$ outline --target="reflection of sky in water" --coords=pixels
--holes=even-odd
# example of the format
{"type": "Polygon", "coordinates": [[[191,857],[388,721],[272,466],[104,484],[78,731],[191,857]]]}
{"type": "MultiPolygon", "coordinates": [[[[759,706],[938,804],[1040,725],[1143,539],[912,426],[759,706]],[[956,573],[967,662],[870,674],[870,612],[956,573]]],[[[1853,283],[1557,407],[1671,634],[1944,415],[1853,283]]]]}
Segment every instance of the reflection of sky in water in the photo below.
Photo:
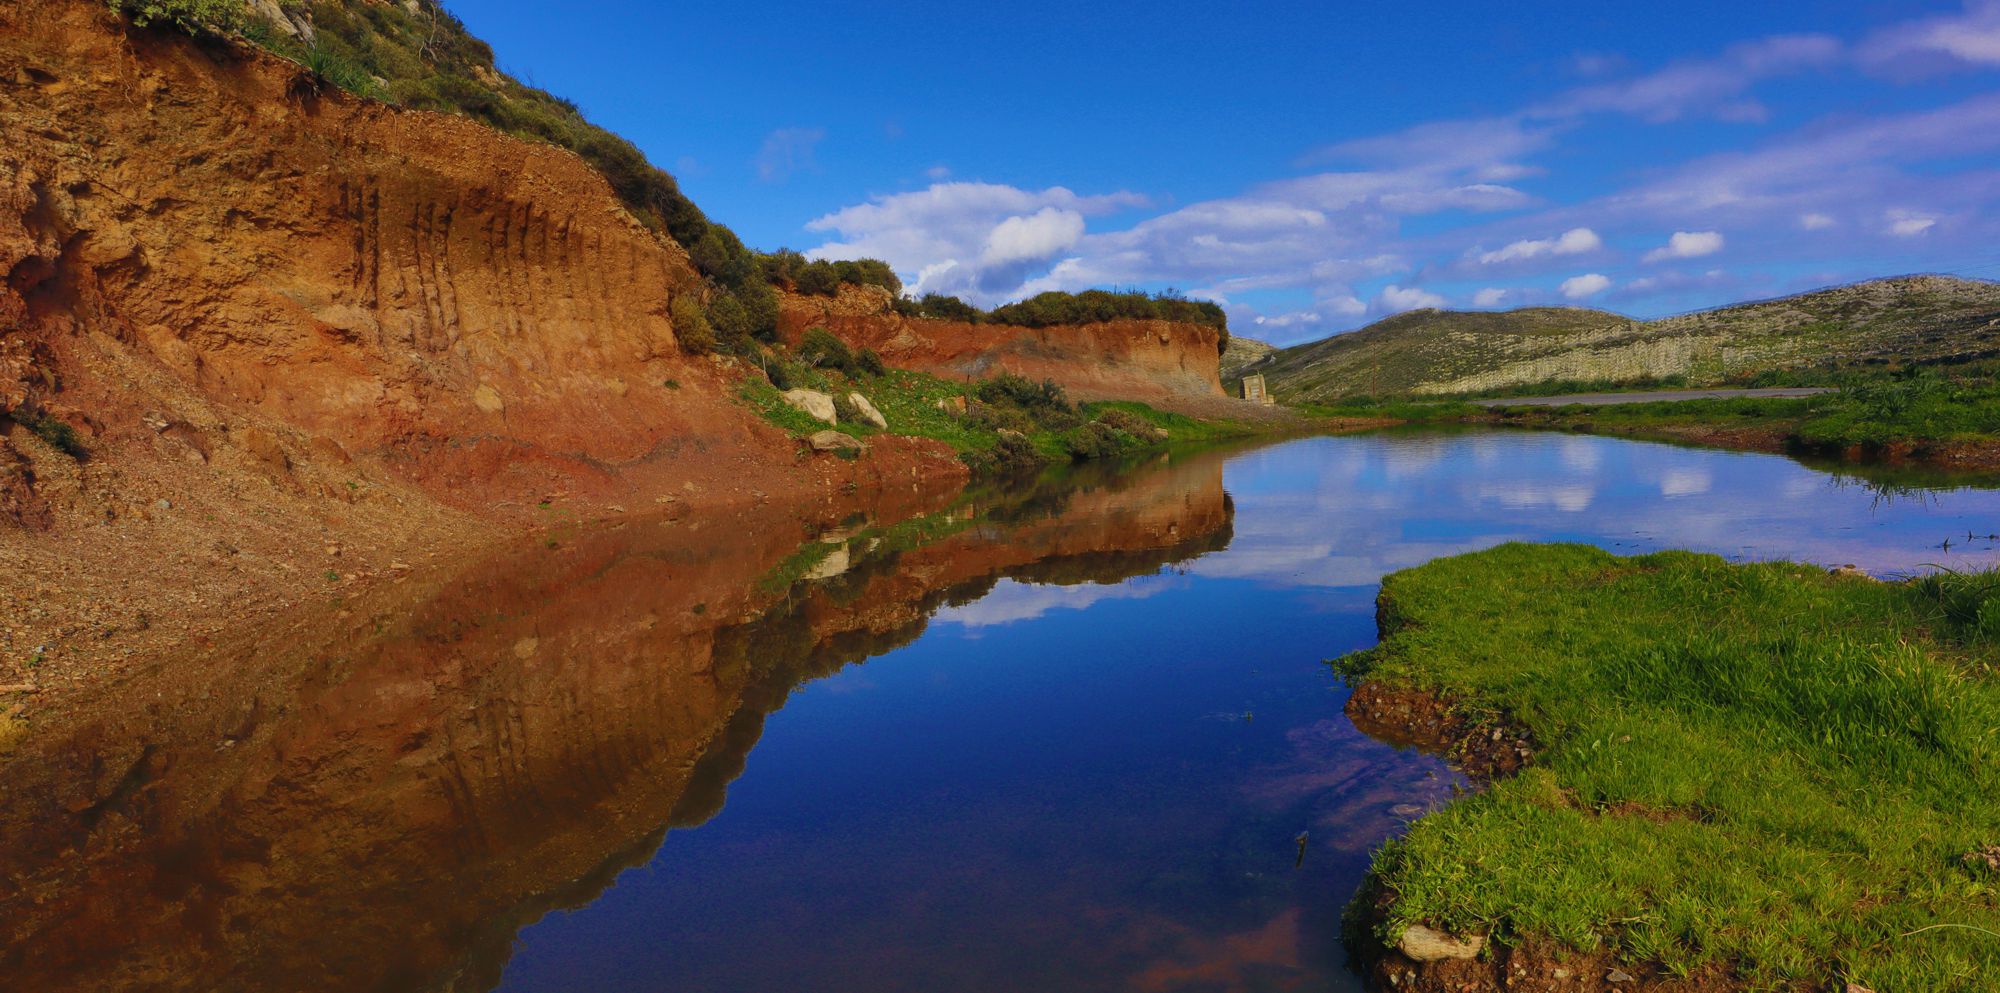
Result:
{"type": "Polygon", "coordinates": [[[1083,610],[1103,601],[1145,599],[1163,591],[1175,583],[1175,577],[1169,574],[1136,577],[1117,584],[1087,584],[1064,586],[1003,580],[989,593],[974,603],[942,609],[936,616],[936,621],[977,628],[1035,619],[1055,610],[1083,610]]]}
{"type": "Polygon", "coordinates": [[[1393,434],[1309,440],[1247,454],[1231,462],[1225,479],[1236,505],[1235,539],[1226,551],[1200,560],[1189,569],[1196,575],[1339,587],[1372,584],[1388,572],[1509,540],[1579,540],[1627,553],[1681,547],[1743,559],[1792,559],[1830,565],[1853,563],[1877,574],[1917,571],[1936,564],[1960,568],[2000,561],[1990,540],[1964,541],[1967,531],[1982,535],[2000,531],[2000,492],[1970,489],[1888,499],[1851,480],[1842,480],[1779,456],[1682,448],[1576,435],[1496,432],[1470,435],[1393,434]]]}
{"type": "Polygon", "coordinates": [[[1236,510],[1228,549],[1123,583],[1061,586],[1004,580],[977,602],[944,610],[914,643],[799,688],[770,720],[721,813],[701,828],[672,831],[648,866],[626,872],[592,905],[552,915],[522,931],[502,988],[521,991],[756,990],[839,991],[1358,990],[1338,946],[1339,916],[1376,843],[1451,790],[1436,763],[1369,740],[1340,715],[1344,693],[1320,660],[1372,643],[1374,586],[1385,572],[1508,540],[1589,540],[1621,552],[1685,546],[1732,556],[1859,564],[1878,573],[1994,560],[1990,541],[1939,549],[1946,536],[2000,531],[2000,493],[1970,490],[1880,504],[1873,493],[1781,459],[1551,434],[1473,433],[1308,439],[1237,455],[1223,473],[1236,510]],[[1292,866],[1300,831],[1310,838],[1304,867],[1292,866]]]}

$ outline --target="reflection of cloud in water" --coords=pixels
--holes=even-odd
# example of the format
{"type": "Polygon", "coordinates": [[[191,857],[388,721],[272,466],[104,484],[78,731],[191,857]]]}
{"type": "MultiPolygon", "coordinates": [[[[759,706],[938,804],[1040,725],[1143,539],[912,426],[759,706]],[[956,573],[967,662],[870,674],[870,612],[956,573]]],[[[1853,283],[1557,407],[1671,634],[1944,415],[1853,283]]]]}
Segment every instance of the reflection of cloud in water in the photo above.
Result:
{"type": "Polygon", "coordinates": [[[1568,512],[1579,512],[1589,508],[1595,497],[1594,487],[1587,485],[1561,485],[1553,486],[1523,481],[1482,483],[1475,490],[1480,499],[1492,501],[1511,509],[1551,507],[1568,512]]]}
{"type": "Polygon", "coordinates": [[[1662,474],[1660,482],[1660,491],[1663,496],[1672,497],[1697,495],[1706,493],[1713,487],[1713,477],[1706,469],[1677,468],[1668,470],[1662,474]]]}
{"type": "Polygon", "coordinates": [[[1576,436],[1566,435],[1560,436],[1559,449],[1560,458],[1568,469],[1581,473],[1594,473],[1602,463],[1602,449],[1593,440],[1576,436]]]}
{"type": "Polygon", "coordinates": [[[2000,531],[2000,492],[1968,489],[1930,493],[1925,500],[1880,501],[1864,487],[1829,485],[1831,476],[1780,456],[1675,447],[1599,437],[1498,431],[1477,433],[1385,434],[1310,439],[1246,453],[1230,461],[1225,480],[1236,502],[1235,537],[1228,549],[1193,563],[1189,571],[1205,577],[1254,579],[1275,584],[1338,587],[1373,584],[1390,571],[1512,540],[1589,541],[1622,553],[1684,547],[1740,559],[1793,559],[1830,565],[1852,562],[1878,574],[1915,571],[1937,564],[1964,567],[2000,562],[2000,552],[1983,543],[1940,550],[1944,536],[2000,531]]]}
{"type": "Polygon", "coordinates": [[[1081,610],[1103,601],[1144,599],[1184,584],[1178,575],[1158,574],[1136,577],[1116,585],[1088,584],[1065,586],[1025,583],[1009,579],[1000,581],[990,593],[973,603],[943,609],[935,615],[935,621],[976,628],[1006,624],[1038,618],[1053,610],[1081,610]]]}

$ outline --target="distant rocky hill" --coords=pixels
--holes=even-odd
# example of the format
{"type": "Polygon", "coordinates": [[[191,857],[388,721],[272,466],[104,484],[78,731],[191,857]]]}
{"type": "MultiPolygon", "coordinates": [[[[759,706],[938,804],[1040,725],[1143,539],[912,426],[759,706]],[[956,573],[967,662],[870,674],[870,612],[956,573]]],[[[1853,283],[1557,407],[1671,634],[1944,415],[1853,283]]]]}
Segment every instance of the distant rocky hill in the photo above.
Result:
{"type": "Polygon", "coordinates": [[[2000,353],[2000,283],[1935,276],[1910,276],[1873,281],[1651,321],[1583,308],[1534,308],[1495,313],[1423,310],[1397,315],[1356,331],[1278,351],[1239,372],[1262,372],[1282,401],[1319,400],[1361,395],[1469,393],[1555,380],[1617,381],[1678,375],[1700,385],[1765,371],[1962,359],[2000,353]]]}
{"type": "Polygon", "coordinates": [[[1225,380],[1234,377],[1245,367],[1262,360],[1276,351],[1276,347],[1266,342],[1232,334],[1225,347],[1220,360],[1220,374],[1225,380]]]}

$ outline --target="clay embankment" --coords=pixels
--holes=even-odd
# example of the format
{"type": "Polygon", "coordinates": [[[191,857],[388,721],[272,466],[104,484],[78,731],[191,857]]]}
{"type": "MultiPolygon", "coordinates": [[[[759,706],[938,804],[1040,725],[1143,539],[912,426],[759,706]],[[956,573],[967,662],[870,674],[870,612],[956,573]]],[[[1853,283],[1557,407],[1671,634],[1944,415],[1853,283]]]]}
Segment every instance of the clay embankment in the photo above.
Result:
{"type": "Polygon", "coordinates": [[[1158,407],[1196,415],[1244,420],[1290,417],[1288,413],[1226,398],[1219,380],[1219,330],[1204,325],[1156,320],[1124,320],[1083,325],[1040,328],[903,317],[893,312],[887,292],[875,287],[843,286],[837,297],[785,295],[781,315],[781,334],[794,343],[809,329],[822,326],[856,348],[873,348],[888,365],[954,379],[970,380],[1003,373],[1056,381],[1080,400],[1138,399],[1158,407]]]}
{"type": "MultiPolygon", "coordinates": [[[[118,988],[485,989],[497,979],[517,929],[549,908],[590,900],[621,867],[648,859],[665,829],[700,822],[716,810],[765,721],[796,685],[915,638],[934,610],[1009,575],[1061,582],[1117,581],[1226,542],[1231,519],[1217,454],[1105,487],[1036,491],[955,509],[942,538],[906,547],[895,527],[821,536],[839,556],[781,589],[761,582],[795,552],[797,525],[749,508],[556,532],[556,546],[530,541],[460,569],[427,569],[332,610],[301,610],[272,634],[242,634],[188,660],[174,658],[79,699],[75,724],[38,735],[1,771],[0,970],[21,987],[53,991],[118,988]]],[[[935,510],[935,500],[914,497],[889,513],[935,510]]]]}
{"type": "Polygon", "coordinates": [[[405,111],[313,88],[296,65],[258,52],[160,31],[128,31],[95,0],[21,0],[0,7],[0,413],[0,613],[0,685],[31,681],[58,692],[128,663],[282,610],[558,514],[592,516],[682,502],[799,504],[802,515],[831,513],[835,494],[963,477],[964,469],[935,443],[884,438],[859,462],[801,455],[794,441],[730,399],[742,370],[726,360],[683,355],[667,313],[670,299],[699,285],[681,246],[640,226],[581,159],[446,115],[405,111]],[[71,428],[86,454],[75,459],[28,430],[34,422],[71,428]]]}

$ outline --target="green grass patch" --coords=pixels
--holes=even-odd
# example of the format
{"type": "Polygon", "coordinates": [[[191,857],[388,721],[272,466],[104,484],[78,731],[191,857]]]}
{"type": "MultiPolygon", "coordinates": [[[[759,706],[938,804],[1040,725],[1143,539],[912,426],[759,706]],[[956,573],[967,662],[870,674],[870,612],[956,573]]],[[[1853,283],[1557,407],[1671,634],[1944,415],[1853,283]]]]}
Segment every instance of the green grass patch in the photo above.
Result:
{"type": "Polygon", "coordinates": [[[1379,419],[1415,424],[1460,422],[1485,413],[1482,407],[1456,400],[1427,401],[1390,397],[1352,397],[1329,403],[1306,403],[1295,405],[1295,409],[1308,416],[1318,418],[1379,419]]]}
{"type": "Polygon", "coordinates": [[[1903,446],[1920,449],[1957,444],[2000,443],[2000,385],[1919,374],[1900,378],[1853,381],[1838,392],[1802,398],[1728,398],[1613,405],[1593,407],[1578,405],[1554,408],[1513,407],[1500,409],[1496,415],[1511,424],[1636,433],[1655,428],[1765,428],[1781,432],[1804,448],[1869,450],[1903,446]]]}
{"type": "Polygon", "coordinates": [[[1538,937],[1684,973],[1720,961],[1758,989],[1788,989],[1849,979],[1879,990],[1984,991],[2000,972],[2000,879],[1965,856],[2000,844],[2000,687],[1994,680],[2000,580],[1988,574],[1891,583],[1832,577],[1816,567],[1786,563],[1732,565],[1712,556],[1673,552],[1624,559],[1588,546],[1513,544],[1396,573],[1383,583],[1383,644],[1335,663],[1352,678],[1426,687],[1475,712],[1503,712],[1544,747],[1528,770],[1424,818],[1377,854],[1372,875],[1392,897],[1376,940],[1417,922],[1514,941],[1538,937]]]}
{"type": "Polygon", "coordinates": [[[774,378],[790,387],[828,392],[844,405],[848,392],[859,392],[880,411],[889,425],[887,432],[844,417],[832,428],[786,403],[781,389],[764,376],[752,375],[738,386],[737,398],[770,423],[799,436],[830,429],[865,439],[882,433],[927,438],[946,443],[979,472],[1015,470],[1037,463],[1110,458],[1172,445],[1201,443],[1249,434],[1249,427],[1229,421],[1208,421],[1160,410],[1134,400],[1070,404],[1059,386],[1004,376],[968,383],[905,370],[855,374],[788,361],[779,355],[765,358],[778,366],[774,378]],[[963,398],[968,409],[961,414],[957,404],[963,398]]]}

